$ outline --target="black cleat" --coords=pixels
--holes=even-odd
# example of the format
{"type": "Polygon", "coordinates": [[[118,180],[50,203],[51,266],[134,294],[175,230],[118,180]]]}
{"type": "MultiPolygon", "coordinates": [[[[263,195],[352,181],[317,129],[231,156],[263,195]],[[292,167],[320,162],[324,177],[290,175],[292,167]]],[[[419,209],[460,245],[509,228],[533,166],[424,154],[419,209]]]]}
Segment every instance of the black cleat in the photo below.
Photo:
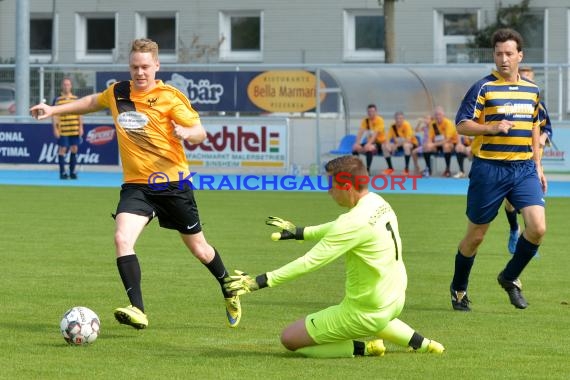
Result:
{"type": "Polygon", "coordinates": [[[468,297],[466,291],[456,291],[450,286],[451,299],[451,303],[454,310],[467,312],[471,311],[469,304],[471,302],[468,297]]]}
{"type": "Polygon", "coordinates": [[[77,174],[76,173],[72,173],[69,175],[70,179],[74,180],[78,178],[77,174]]]}
{"type": "Polygon", "coordinates": [[[503,278],[503,272],[498,274],[497,281],[501,286],[507,293],[509,297],[510,301],[512,305],[519,309],[524,309],[528,307],[528,303],[527,302],[521,293],[522,285],[519,279],[512,281],[508,281],[503,278]]]}
{"type": "Polygon", "coordinates": [[[61,173],[60,176],[60,180],[66,180],[70,177],[65,173],[61,173]]]}

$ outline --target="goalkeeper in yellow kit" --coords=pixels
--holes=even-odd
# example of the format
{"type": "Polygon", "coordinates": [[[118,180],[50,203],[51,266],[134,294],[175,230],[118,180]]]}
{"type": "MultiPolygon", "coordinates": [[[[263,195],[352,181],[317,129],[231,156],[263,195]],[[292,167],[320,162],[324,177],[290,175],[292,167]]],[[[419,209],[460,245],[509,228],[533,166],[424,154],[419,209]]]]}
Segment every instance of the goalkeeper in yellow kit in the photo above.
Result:
{"type": "Polygon", "coordinates": [[[332,177],[332,185],[328,193],[338,205],[351,209],[346,213],[341,215],[334,221],[316,226],[299,227],[278,217],[269,217],[266,223],[280,228],[279,239],[318,240],[317,244],[303,256],[275,270],[253,277],[239,271],[226,279],[225,290],[235,296],[268,287],[278,286],[321,267],[344,255],[346,259],[346,277],[345,296],[342,303],[308,315],[285,328],[281,335],[281,342],[288,349],[309,357],[327,358],[361,356],[382,356],[385,351],[384,340],[421,352],[443,353],[444,348],[440,343],[425,338],[397,318],[404,307],[407,277],[402,255],[402,246],[399,234],[397,218],[392,208],[381,196],[368,191],[367,183],[362,183],[368,172],[357,156],[343,156],[327,162],[326,173],[332,177]],[[373,337],[366,342],[358,339],[373,337]]]}

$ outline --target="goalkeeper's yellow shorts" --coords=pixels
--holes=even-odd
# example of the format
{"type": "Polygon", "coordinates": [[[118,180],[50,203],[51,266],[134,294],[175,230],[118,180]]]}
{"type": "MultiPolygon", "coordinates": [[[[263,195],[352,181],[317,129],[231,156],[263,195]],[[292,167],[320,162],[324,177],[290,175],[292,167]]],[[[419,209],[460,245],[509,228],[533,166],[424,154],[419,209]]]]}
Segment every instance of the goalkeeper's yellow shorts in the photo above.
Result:
{"type": "Polygon", "coordinates": [[[384,329],[391,320],[398,317],[404,307],[405,297],[403,294],[399,299],[387,307],[381,310],[373,312],[367,312],[357,309],[345,302],[308,315],[305,320],[305,325],[309,335],[317,344],[322,344],[374,336],[384,329]]]}

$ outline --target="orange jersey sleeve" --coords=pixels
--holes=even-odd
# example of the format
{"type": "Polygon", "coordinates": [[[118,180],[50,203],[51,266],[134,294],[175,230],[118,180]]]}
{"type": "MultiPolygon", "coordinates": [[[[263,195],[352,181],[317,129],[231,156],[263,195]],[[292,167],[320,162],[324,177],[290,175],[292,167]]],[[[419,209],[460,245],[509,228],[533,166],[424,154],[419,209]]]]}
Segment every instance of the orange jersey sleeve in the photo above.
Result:
{"type": "Polygon", "coordinates": [[[157,85],[148,91],[144,92],[135,91],[130,81],[116,82],[98,96],[97,100],[100,105],[109,108],[112,114],[117,132],[119,148],[125,183],[148,183],[149,177],[154,173],[159,172],[167,176],[169,181],[176,181],[187,176],[189,172],[188,164],[182,143],[173,133],[172,121],[189,128],[201,124],[198,113],[194,110],[186,97],[176,88],[166,85],[161,81],[157,81],[157,85]]]}

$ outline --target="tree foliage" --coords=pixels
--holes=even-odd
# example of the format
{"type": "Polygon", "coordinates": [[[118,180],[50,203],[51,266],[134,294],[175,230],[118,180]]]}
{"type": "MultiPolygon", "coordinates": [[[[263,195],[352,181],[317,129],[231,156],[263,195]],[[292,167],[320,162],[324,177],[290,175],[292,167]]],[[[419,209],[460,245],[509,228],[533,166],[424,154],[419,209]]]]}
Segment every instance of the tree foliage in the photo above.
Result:
{"type": "Polygon", "coordinates": [[[491,43],[491,36],[497,29],[504,28],[511,28],[516,30],[524,36],[530,25],[532,25],[536,18],[529,11],[530,0],[522,0],[520,4],[516,4],[503,7],[501,2],[499,2],[495,22],[478,31],[474,36],[474,39],[469,43],[469,47],[474,48],[492,48],[491,43]]]}

